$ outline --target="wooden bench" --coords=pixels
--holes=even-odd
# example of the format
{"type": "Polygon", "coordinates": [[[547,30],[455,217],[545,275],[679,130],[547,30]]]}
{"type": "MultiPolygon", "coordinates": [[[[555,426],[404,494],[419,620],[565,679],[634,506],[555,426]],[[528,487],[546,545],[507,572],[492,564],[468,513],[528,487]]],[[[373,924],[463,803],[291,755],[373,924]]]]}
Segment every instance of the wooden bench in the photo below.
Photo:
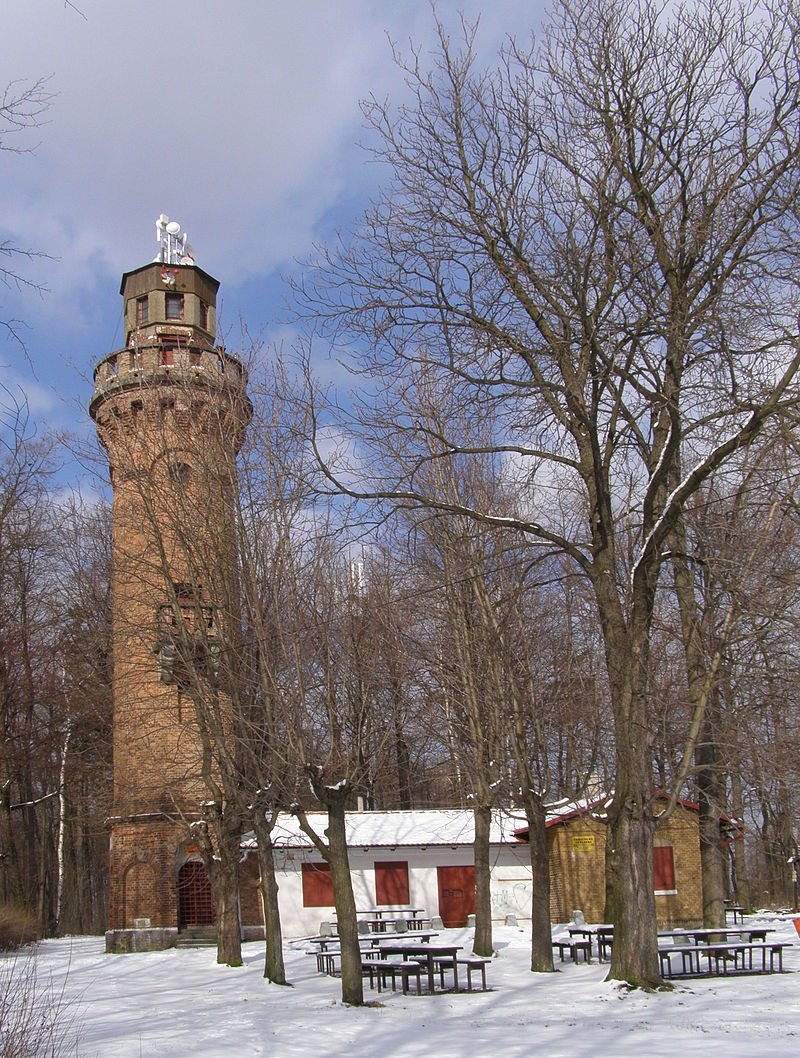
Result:
{"type": "Polygon", "coordinates": [[[405,919],[407,930],[416,932],[432,928],[432,918],[416,917],[405,919]]]}
{"type": "Polygon", "coordinates": [[[572,961],[577,964],[581,952],[586,962],[591,962],[591,944],[590,940],[570,940],[568,941],[553,941],[552,944],[554,948],[558,949],[561,961],[565,961],[565,952],[569,953],[572,961]]]}
{"type": "MultiPolygon", "coordinates": [[[[466,968],[467,974],[467,991],[473,991],[472,976],[474,972],[480,972],[482,991],[488,991],[486,976],[486,966],[491,963],[492,959],[473,956],[456,959],[457,964],[466,968]]],[[[445,971],[454,971],[454,960],[450,958],[435,959],[435,969],[439,975],[440,985],[443,990],[445,983],[444,979],[445,971]]]]}
{"type": "Polygon", "coordinates": [[[323,949],[313,953],[316,957],[318,973],[324,973],[330,976],[336,976],[336,960],[340,957],[341,953],[340,949],[323,949]]]}
{"type": "Polygon", "coordinates": [[[467,973],[468,991],[473,991],[472,980],[472,976],[473,972],[479,971],[481,976],[482,990],[487,992],[486,970],[486,966],[491,963],[491,959],[487,958],[476,957],[459,958],[457,961],[460,966],[466,967],[467,973]]]}
{"type": "Polygon", "coordinates": [[[731,974],[783,972],[783,949],[792,945],[785,942],[770,942],[750,943],[738,942],[688,945],[672,945],[658,949],[662,976],[669,977],[678,975],[697,976],[725,976],[731,974]],[[678,971],[672,966],[671,955],[681,954],[681,967],[678,971]],[[760,966],[754,960],[754,955],[760,955],[760,966]],[[705,966],[701,967],[701,959],[705,961],[705,966]]]}
{"type": "Polygon", "coordinates": [[[400,977],[402,992],[406,994],[410,991],[409,983],[412,978],[416,981],[416,988],[417,994],[421,994],[421,976],[424,968],[421,963],[414,961],[393,961],[375,958],[362,960],[362,974],[369,977],[371,989],[377,982],[377,988],[380,993],[390,979],[393,992],[395,991],[398,976],[400,977]]]}

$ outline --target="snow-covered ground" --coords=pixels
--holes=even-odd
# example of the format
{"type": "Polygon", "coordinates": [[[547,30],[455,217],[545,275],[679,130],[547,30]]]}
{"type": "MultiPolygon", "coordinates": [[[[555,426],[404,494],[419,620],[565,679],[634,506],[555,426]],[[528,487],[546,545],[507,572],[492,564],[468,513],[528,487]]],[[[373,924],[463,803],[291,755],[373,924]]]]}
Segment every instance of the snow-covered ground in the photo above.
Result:
{"type": "MultiPolygon", "coordinates": [[[[246,944],[243,969],[217,967],[212,949],[176,950],[157,953],[106,956],[101,938],[78,937],[44,942],[37,948],[37,978],[51,981],[82,1030],[78,1054],[86,1058],[296,1058],[318,1055],[324,1058],[407,1058],[411,1056],[524,1058],[695,1058],[796,1058],[800,1052],[800,942],[790,917],[763,913],[747,920],[776,930],[774,939],[796,942],[785,954],[785,974],[692,980],[661,993],[632,992],[604,980],[608,965],[563,963],[554,976],[529,973],[529,931],[503,927],[495,930],[497,955],[489,969],[491,992],[425,995],[381,994],[381,1005],[354,1009],[340,1005],[340,981],[316,974],[316,964],[302,941],[287,944],[287,970],[295,987],[281,988],[264,983],[262,944],[246,944]]],[[[471,930],[448,930],[447,939],[470,948],[471,930]]],[[[367,999],[379,999],[367,989],[367,999]]]]}

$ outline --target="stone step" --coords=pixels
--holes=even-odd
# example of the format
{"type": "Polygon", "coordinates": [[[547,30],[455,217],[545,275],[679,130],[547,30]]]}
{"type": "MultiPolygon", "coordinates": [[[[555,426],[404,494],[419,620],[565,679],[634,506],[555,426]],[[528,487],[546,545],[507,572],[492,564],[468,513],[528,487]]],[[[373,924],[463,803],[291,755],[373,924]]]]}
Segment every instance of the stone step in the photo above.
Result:
{"type": "Polygon", "coordinates": [[[217,945],[217,930],[215,926],[189,926],[179,929],[175,945],[177,947],[212,947],[217,945]]]}

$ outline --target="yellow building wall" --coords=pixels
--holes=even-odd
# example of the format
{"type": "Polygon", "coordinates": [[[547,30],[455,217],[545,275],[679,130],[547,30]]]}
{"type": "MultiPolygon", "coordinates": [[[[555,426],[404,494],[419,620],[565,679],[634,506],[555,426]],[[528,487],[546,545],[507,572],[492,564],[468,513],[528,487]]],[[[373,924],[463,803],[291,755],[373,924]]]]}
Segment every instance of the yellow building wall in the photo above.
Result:
{"type": "MultiPolygon", "coordinates": [[[[564,922],[571,919],[573,911],[582,910],[587,922],[604,922],[606,825],[600,821],[582,816],[550,827],[551,896],[550,909],[552,922],[564,922]]],[[[656,911],[659,928],[696,925],[702,922],[702,898],[698,817],[695,811],[678,806],[668,821],[656,830],[654,845],[672,847],[676,891],[656,895],[656,911]]]]}

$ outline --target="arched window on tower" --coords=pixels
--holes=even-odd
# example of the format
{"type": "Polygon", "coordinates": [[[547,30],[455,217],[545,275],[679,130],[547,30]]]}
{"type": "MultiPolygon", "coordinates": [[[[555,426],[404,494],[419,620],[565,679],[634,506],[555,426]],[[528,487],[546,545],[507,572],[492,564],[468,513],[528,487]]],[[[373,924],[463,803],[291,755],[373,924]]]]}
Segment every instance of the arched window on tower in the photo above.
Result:
{"type": "Polygon", "coordinates": [[[181,493],[185,491],[188,486],[190,478],[190,468],[188,464],[181,462],[174,462],[170,464],[170,477],[174,485],[181,493]]]}

